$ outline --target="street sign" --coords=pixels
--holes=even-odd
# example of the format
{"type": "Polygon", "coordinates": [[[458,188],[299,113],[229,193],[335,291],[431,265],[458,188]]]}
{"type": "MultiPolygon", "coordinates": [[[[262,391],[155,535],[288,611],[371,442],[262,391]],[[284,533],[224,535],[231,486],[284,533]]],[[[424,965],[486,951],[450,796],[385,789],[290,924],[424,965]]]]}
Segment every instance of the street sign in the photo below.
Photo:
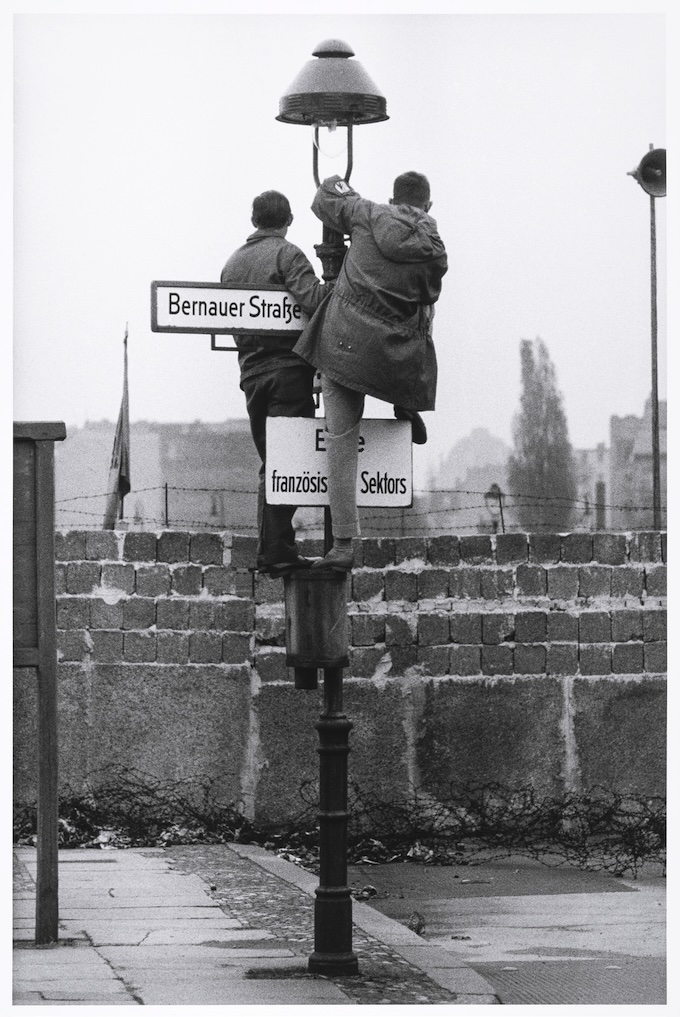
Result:
{"type": "Polygon", "coordinates": [[[284,287],[233,288],[214,283],[154,281],[151,285],[151,329],[156,332],[246,335],[256,333],[278,337],[302,331],[308,320],[300,305],[284,287]]]}
{"type": "MultiPolygon", "coordinates": [[[[328,506],[328,475],[325,418],[269,417],[266,423],[266,465],[265,490],[267,503],[306,506],[328,506]]],[[[361,421],[356,489],[358,506],[409,507],[412,503],[412,447],[411,426],[408,421],[366,418],[361,421]]]]}

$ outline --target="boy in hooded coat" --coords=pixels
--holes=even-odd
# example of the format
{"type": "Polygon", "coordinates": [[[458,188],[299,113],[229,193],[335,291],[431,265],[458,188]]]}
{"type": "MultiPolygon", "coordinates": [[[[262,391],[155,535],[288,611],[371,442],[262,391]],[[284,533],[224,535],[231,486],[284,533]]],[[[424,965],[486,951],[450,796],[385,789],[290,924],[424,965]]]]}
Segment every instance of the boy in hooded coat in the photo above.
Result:
{"type": "Polygon", "coordinates": [[[359,533],[356,503],[356,479],[359,431],[366,394],[394,404],[396,416],[414,421],[414,440],[426,440],[418,411],[435,409],[437,366],[431,331],[432,309],[440,294],[442,279],[447,270],[447,255],[435,221],[428,213],[431,206],[429,182],[422,174],[410,172],[397,177],[389,204],[381,204],[364,199],[338,175],[322,181],[311,208],[326,226],[350,237],[351,243],[335,285],[316,312],[293,349],[321,372],[327,435],[329,493],[334,547],[315,565],[347,571],[353,566],[351,539],[359,533]]]}

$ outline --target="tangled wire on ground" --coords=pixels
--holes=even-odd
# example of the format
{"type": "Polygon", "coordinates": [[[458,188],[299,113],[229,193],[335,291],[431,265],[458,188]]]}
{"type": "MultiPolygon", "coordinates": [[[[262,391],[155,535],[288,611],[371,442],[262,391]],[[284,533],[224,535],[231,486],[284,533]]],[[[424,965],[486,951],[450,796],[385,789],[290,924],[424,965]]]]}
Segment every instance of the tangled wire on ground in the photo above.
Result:
{"type": "MultiPolygon", "coordinates": [[[[219,788],[226,776],[212,778],[200,776],[176,781],[163,781],[130,768],[114,767],[91,773],[85,791],[76,791],[67,785],[59,791],[59,847],[134,847],[197,843],[214,843],[255,839],[255,831],[237,804],[220,801],[219,788]]],[[[14,837],[17,844],[35,842],[36,820],[36,804],[17,805],[14,814],[14,837]]]]}
{"type": "Polygon", "coordinates": [[[446,794],[435,799],[415,793],[412,801],[401,806],[401,814],[392,806],[374,799],[370,804],[359,793],[352,813],[360,823],[363,816],[371,816],[371,824],[397,838],[409,822],[419,844],[428,846],[425,861],[444,861],[449,858],[459,864],[472,856],[483,856],[485,860],[512,855],[525,855],[548,864],[568,864],[591,870],[605,870],[619,875],[629,872],[635,876],[643,863],[650,861],[665,867],[666,820],[665,799],[621,794],[598,786],[579,793],[566,791],[558,795],[542,795],[531,786],[514,789],[498,784],[475,786],[450,784],[446,794]]]}
{"type": "MultiPolygon", "coordinates": [[[[407,861],[429,864],[468,864],[511,855],[524,855],[549,864],[565,864],[635,876],[644,863],[652,862],[665,867],[665,799],[627,795],[595,787],[585,792],[543,796],[531,787],[513,789],[499,784],[453,785],[437,797],[415,790],[409,799],[386,801],[351,783],[349,789],[348,861],[355,864],[407,861]]],[[[129,847],[236,842],[260,844],[297,863],[313,869],[318,866],[317,784],[310,780],[300,786],[302,808],[289,823],[275,827],[249,822],[241,802],[223,803],[219,788],[229,782],[226,774],[216,778],[198,777],[168,783],[127,768],[109,769],[105,772],[92,774],[85,793],[63,788],[59,804],[59,839],[61,847],[129,847]]],[[[36,843],[36,805],[32,803],[15,807],[14,838],[19,845],[36,843]]]]}

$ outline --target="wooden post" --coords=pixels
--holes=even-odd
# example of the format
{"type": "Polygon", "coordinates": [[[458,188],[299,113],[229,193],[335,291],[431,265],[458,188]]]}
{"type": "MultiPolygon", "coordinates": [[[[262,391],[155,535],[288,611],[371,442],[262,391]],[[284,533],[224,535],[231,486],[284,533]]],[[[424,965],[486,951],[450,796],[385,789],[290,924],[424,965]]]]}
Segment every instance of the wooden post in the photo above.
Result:
{"type": "Polygon", "coordinates": [[[498,497],[500,516],[501,525],[501,529],[502,533],[505,533],[505,527],[503,509],[503,494],[499,487],[498,492],[498,497]]]}
{"type": "Polygon", "coordinates": [[[14,597],[14,662],[16,667],[36,668],[38,681],[38,760],[36,944],[46,944],[58,941],[58,761],[56,616],[54,570],[54,441],[67,437],[63,423],[14,423],[14,516],[13,531],[14,597]]]}

